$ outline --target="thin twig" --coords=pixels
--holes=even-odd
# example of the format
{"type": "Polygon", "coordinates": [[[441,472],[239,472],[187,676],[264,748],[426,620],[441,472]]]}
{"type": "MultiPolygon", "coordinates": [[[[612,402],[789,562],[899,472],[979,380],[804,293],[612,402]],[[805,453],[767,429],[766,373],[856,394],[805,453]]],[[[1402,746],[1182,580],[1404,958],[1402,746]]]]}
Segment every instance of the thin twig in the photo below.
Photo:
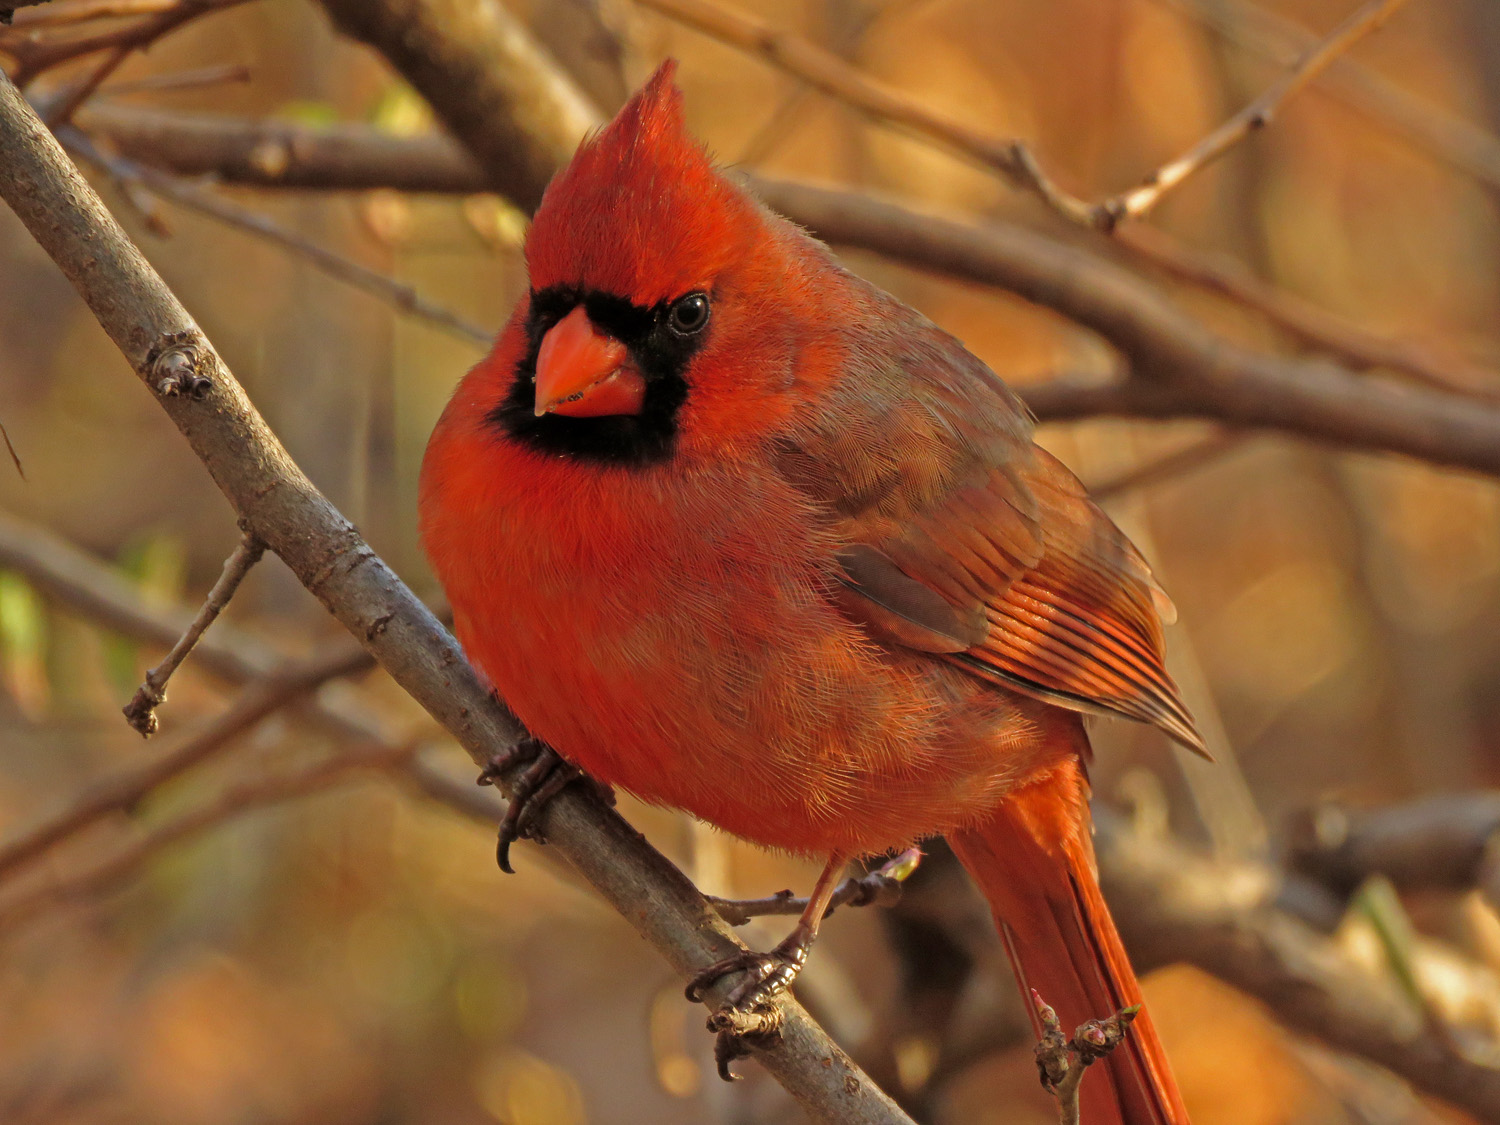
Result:
{"type": "MultiPolygon", "coordinates": [[[[14,25],[17,29],[29,31],[45,27],[66,26],[106,19],[116,19],[156,14],[176,8],[181,0],[50,0],[49,6],[37,11],[21,11],[14,25]]],[[[23,7],[8,0],[0,9],[23,7]]],[[[30,0],[34,5],[45,0],[30,0]]]]}
{"type": "MultiPolygon", "coordinates": [[[[900,899],[903,882],[918,868],[922,854],[919,849],[911,848],[864,875],[845,879],[833,892],[825,916],[831,914],[839,906],[890,906],[900,899]]],[[[726,899],[716,896],[707,896],[708,902],[730,925],[741,926],[758,917],[800,915],[808,905],[808,898],[795,896],[789,889],[758,899],[726,899]]]]}
{"type": "MultiPolygon", "coordinates": [[[[524,738],[524,731],[469,667],[455,641],[292,461],[205,336],[109,213],[13,84],[0,74],[0,194],[66,275],[151,392],[156,393],[155,351],[169,341],[190,348],[208,387],[203,396],[156,396],[244,522],[372,653],[408,693],[454,735],[481,768],[524,738]]],[[[548,803],[541,824],[548,840],[686,979],[744,947],[685,877],[620,818],[581,787],[569,787],[548,803]]],[[[809,1112],[834,1125],[909,1125],[910,1120],[810,1018],[793,997],[776,1001],[784,1017],[779,1040],[757,1048],[757,1056],[809,1112]]],[[[709,989],[704,1001],[716,1009],[727,997],[727,984],[709,989]]]]}
{"type": "Polygon", "coordinates": [[[123,711],[129,725],[144,737],[151,737],[158,729],[157,707],[166,701],[166,689],[169,679],[233,597],[242,581],[263,555],[266,546],[251,534],[246,534],[224,565],[222,572],[187,629],[161,662],[147,672],[143,682],[123,711]]]}
{"type": "Polygon", "coordinates": [[[1419,341],[1395,338],[1366,328],[1315,305],[1292,292],[1264,281],[1234,259],[1191,249],[1165,231],[1147,224],[1134,224],[1115,231],[1116,240],[1144,264],[1155,267],[1167,276],[1196,286],[1258,313],[1297,341],[1363,369],[1384,369],[1406,376],[1422,384],[1492,401],[1500,401],[1500,375],[1456,355],[1445,354],[1419,341]]]}
{"type": "Polygon", "coordinates": [[[1126,470],[1115,476],[1088,486],[1089,495],[1096,502],[1104,502],[1126,493],[1143,489],[1196,470],[1216,461],[1226,454],[1243,447],[1250,435],[1237,431],[1221,431],[1126,470]]]}
{"type": "Polygon", "coordinates": [[[1375,0],[1355,13],[1259,98],[1175,160],[1153,172],[1142,185],[1092,204],[1065,191],[1050,178],[1027,143],[1016,138],[994,138],[932,111],[901,92],[873,79],[836,55],[803,38],[748,15],[701,0],[636,0],[637,4],[750,53],[876,119],[902,127],[935,140],[1002,175],[1015,186],[1030,191],[1068,221],[1110,233],[1124,220],[1143,216],[1165,194],[1269,120],[1283,102],[1298,91],[1364,35],[1383,24],[1406,0],[1375,0]]]}
{"type": "MultiPolygon", "coordinates": [[[[1426,154],[1470,176],[1491,189],[1500,189],[1500,139],[1485,129],[1411,93],[1374,70],[1348,57],[1340,58],[1322,77],[1318,88],[1384,130],[1395,132],[1426,154]]],[[[1257,5],[1230,0],[1158,0],[1210,26],[1224,38],[1242,48],[1288,66],[1319,41],[1317,35],[1293,21],[1257,5]]]]}
{"type": "Polygon", "coordinates": [[[250,68],[242,63],[221,65],[147,76],[134,80],[109,84],[98,92],[99,97],[110,97],[147,92],[159,93],[201,89],[205,87],[248,82],[252,76],[250,68]]]}
{"type": "Polygon", "coordinates": [[[367,670],[371,664],[363,650],[344,641],[304,661],[290,662],[246,686],[228,709],[180,739],[176,747],[151,764],[115,775],[95,784],[66,809],[0,847],[0,877],[8,876],[112,813],[134,809],[150,792],[228,747],[234,739],[276,711],[309,694],[329,681],[367,670]]]}
{"type": "MultiPolygon", "coordinates": [[[[5,48],[16,57],[18,66],[12,80],[23,89],[46,71],[66,62],[102,51],[118,54],[115,66],[132,52],[150,45],[195,19],[243,4],[250,0],[178,0],[174,4],[126,26],[75,39],[33,41],[28,39],[8,38],[5,48]]],[[[67,114],[58,111],[56,120],[66,120],[67,114]]]]}
{"type": "Polygon", "coordinates": [[[1250,104],[1192,146],[1185,153],[1154,171],[1137,187],[1111,197],[1094,207],[1095,223],[1108,231],[1123,221],[1142,218],[1171,190],[1272,120],[1282,104],[1304,88],[1361,39],[1382,27],[1407,0],[1372,0],[1346,17],[1326,38],[1305,53],[1292,68],[1250,104]]]}
{"type": "Polygon", "coordinates": [[[1071,1039],[1064,1035],[1055,1011],[1036,990],[1032,988],[1030,995],[1042,1032],[1034,1053],[1043,1086],[1057,1099],[1060,1125],[1080,1125],[1080,1087],[1089,1066],[1110,1054],[1128,1035],[1130,1026],[1140,1009],[1140,1005],[1126,1007],[1104,1018],[1092,1019],[1077,1028],[1071,1039]]]}
{"type": "Polygon", "coordinates": [[[494,334],[423,298],[414,288],[296,235],[262,214],[246,209],[158,170],[99,150],[82,132],[72,127],[63,127],[57,134],[68,148],[126,184],[137,184],[178,204],[274,244],[307,260],[323,273],[389,303],[401,311],[445,329],[466,342],[488,346],[494,334]]]}
{"type": "Polygon", "coordinates": [[[0,930],[9,930],[53,906],[94,898],[122,887],[131,875],[164,849],[259,808],[341,784],[357,772],[394,768],[412,755],[415,745],[367,747],[349,749],[292,774],[257,779],[226,788],[216,799],[154,829],[130,845],[113,851],[109,858],[82,871],[45,884],[0,903],[0,930]]]}

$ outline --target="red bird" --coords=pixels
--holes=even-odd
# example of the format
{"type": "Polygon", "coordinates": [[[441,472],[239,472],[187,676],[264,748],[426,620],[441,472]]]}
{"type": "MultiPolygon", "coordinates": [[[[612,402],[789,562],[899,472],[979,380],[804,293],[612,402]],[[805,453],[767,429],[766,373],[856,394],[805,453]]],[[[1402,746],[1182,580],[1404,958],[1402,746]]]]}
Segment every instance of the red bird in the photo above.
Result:
{"type": "MultiPolygon", "coordinates": [[[[925,317],[840,267],[827,248],[726,180],[686,131],[669,61],[549,186],[525,243],[530,286],[487,357],[464,378],[433,433],[422,470],[420,507],[423,542],[453,605],[457,635],[472,660],[535,735],[597,780],[692,814],[750,841],[827,861],[806,915],[777,951],[710,971],[753,968],[729,1004],[752,1007],[791,982],[845,862],[942,833],[989,899],[1022,986],[1039,990],[1069,1026],[1139,1002],[1138,986],[1098,888],[1090,846],[1084,713],[1113,713],[1152,723],[1195,750],[1203,746],[1162,662],[1161,619],[1172,610],[1138,553],[1060,462],[1035,445],[1027,409],[982,362],[925,317]]],[[[1083,1118],[1092,1124],[1187,1121],[1159,1042],[1144,1012],[1125,1043],[1083,1083],[1083,1118]]]]}

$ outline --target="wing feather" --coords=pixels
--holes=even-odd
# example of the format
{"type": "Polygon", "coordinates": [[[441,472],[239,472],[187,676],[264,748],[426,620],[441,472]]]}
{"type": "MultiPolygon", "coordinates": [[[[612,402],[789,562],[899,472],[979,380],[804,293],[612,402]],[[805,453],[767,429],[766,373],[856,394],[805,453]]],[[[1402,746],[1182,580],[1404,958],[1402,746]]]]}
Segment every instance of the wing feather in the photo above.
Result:
{"type": "Polygon", "coordinates": [[[836,432],[820,432],[814,419],[783,452],[782,469],[788,479],[836,512],[834,529],[854,550],[859,572],[840,585],[839,603],[874,636],[889,644],[926,651],[982,678],[1074,710],[1117,714],[1156,725],[1187,747],[1205,754],[1201,738],[1164,664],[1162,625],[1176,614],[1141,555],[1065,466],[1032,442],[1029,419],[1001,382],[965,353],[938,376],[909,373],[931,356],[916,355],[904,371],[881,370],[865,381],[849,380],[833,390],[834,403],[819,418],[842,420],[836,432]]]}

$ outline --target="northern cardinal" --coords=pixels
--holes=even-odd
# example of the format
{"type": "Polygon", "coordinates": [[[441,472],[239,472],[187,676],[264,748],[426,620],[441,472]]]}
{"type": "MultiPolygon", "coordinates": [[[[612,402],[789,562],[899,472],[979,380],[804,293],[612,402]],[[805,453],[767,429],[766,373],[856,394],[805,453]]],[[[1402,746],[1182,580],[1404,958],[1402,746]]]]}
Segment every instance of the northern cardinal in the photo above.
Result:
{"type": "MultiPolygon", "coordinates": [[[[1083,713],[1111,713],[1153,723],[1189,748],[1203,745],[1163,665],[1161,625],[1172,609],[1140,555],[1062,464],[1034,444],[1028,411],[990,369],[925,317],[840,267],[828,249],[726,179],[686,131],[669,60],[550,185],[525,241],[530,285],[488,355],[462,381],[433,433],[422,468],[419,515],[425,548],[452,602],[457,634],[470,658],[535,735],[597,780],[693,815],[754,842],[828,862],[797,929],[774,952],[713,970],[755,969],[729,1004],[757,1005],[796,975],[844,863],[943,833],[988,899],[1021,983],[1051,1001],[1066,1027],[1140,1002],[1138,986],[1097,885],[1090,842],[1083,713]]],[[[1187,1119],[1149,1015],[1140,1014],[1127,1040],[1082,1083],[1084,1122],[1184,1123],[1187,1119]]]]}

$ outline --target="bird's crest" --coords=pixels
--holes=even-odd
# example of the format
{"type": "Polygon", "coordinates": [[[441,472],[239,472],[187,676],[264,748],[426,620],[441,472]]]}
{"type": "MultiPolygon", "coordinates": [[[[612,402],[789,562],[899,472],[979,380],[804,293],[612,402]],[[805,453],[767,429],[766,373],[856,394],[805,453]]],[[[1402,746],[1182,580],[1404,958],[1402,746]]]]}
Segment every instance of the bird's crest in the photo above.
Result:
{"type": "Polygon", "coordinates": [[[676,62],[668,59],[601,132],[583,143],[568,166],[549,185],[527,238],[526,253],[533,290],[562,285],[604,291],[647,307],[705,286],[743,251],[744,241],[758,226],[756,205],[717,171],[704,148],[687,132],[682,113],[682,94],[673,81],[676,62]]]}

